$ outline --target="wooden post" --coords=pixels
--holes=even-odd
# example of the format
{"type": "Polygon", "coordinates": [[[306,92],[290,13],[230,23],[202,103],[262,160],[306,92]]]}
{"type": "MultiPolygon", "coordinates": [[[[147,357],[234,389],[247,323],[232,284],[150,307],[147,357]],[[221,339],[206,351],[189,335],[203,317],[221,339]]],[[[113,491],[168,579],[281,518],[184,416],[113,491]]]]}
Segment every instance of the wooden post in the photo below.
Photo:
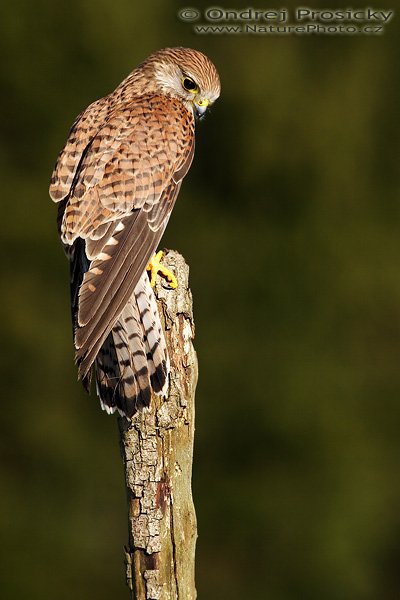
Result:
{"type": "Polygon", "coordinates": [[[125,479],[128,502],[129,541],[126,549],[127,581],[133,600],[194,600],[196,596],[194,573],[195,547],[197,535],[196,518],[191,489],[194,431],[194,397],[197,378],[197,358],[192,342],[194,331],[191,293],[188,286],[189,269],[182,256],[173,251],[167,251],[162,262],[177,276],[178,288],[172,291],[163,280],[159,279],[155,289],[160,314],[162,318],[171,364],[171,384],[167,400],[153,396],[150,408],[138,412],[129,423],[125,418],[119,418],[120,441],[125,470],[125,479]]]}

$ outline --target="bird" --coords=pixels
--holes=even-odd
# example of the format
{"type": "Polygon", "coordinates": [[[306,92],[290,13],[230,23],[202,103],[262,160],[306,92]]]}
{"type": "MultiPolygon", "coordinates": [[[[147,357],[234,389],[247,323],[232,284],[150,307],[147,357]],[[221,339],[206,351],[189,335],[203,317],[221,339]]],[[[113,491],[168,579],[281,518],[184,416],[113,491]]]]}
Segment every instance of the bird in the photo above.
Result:
{"type": "Polygon", "coordinates": [[[195,125],[220,95],[220,79],[216,68],[209,58],[200,51],[181,46],[157,50],[136,67],[110,94],[92,103],[76,119],[56,162],[49,189],[51,199],[58,204],[57,226],[62,245],[70,263],[70,287],[73,336],[78,376],[88,393],[94,376],[101,407],[109,414],[118,413],[130,420],[138,410],[149,406],[153,393],[166,397],[169,385],[170,362],[152,285],[159,270],[167,279],[172,289],[177,283],[174,275],[160,264],[161,254],[154,255],[167,224],[183,180],[191,165],[195,146],[195,125]]]}

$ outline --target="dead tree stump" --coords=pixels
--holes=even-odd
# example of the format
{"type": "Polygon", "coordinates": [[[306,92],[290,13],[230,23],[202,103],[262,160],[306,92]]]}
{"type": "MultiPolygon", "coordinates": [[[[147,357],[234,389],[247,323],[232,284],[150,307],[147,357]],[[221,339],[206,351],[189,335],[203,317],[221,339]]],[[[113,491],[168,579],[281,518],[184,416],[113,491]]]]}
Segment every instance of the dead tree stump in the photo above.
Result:
{"type": "Polygon", "coordinates": [[[192,343],[194,328],[191,293],[188,286],[189,269],[182,256],[173,251],[167,251],[162,262],[175,273],[178,281],[178,288],[172,291],[165,282],[159,279],[155,289],[158,305],[164,328],[171,364],[171,383],[167,400],[153,395],[150,408],[138,412],[130,422],[124,418],[119,418],[120,441],[125,470],[125,479],[128,502],[129,541],[126,549],[127,581],[133,600],[194,600],[196,596],[194,575],[195,547],[197,535],[196,518],[191,489],[194,431],[194,397],[197,378],[197,357],[192,343]]]}

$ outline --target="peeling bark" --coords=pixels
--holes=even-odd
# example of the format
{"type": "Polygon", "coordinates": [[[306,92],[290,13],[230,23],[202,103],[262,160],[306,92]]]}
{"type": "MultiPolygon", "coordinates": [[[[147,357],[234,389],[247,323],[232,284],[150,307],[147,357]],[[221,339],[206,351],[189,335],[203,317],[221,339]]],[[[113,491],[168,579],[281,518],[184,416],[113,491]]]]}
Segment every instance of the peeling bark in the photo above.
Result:
{"type": "Polygon", "coordinates": [[[195,547],[197,536],[196,518],[191,489],[194,431],[194,397],[197,378],[197,358],[192,342],[194,331],[191,293],[188,286],[189,269],[182,256],[173,251],[167,251],[162,262],[175,273],[178,281],[178,288],[172,291],[162,279],[154,287],[164,328],[171,364],[170,389],[166,400],[153,395],[150,408],[138,412],[130,422],[123,418],[118,418],[128,503],[129,543],[125,550],[127,582],[134,600],[194,600],[196,596],[194,576],[195,547]]]}

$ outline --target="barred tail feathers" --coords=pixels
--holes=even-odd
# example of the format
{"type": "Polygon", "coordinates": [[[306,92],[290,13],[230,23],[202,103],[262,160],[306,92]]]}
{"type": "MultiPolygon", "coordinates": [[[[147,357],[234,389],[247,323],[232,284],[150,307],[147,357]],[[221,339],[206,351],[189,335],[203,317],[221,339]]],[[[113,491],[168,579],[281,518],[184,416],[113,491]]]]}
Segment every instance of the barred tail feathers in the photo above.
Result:
{"type": "Polygon", "coordinates": [[[156,394],[164,396],[167,392],[168,384],[168,375],[170,368],[169,359],[155,297],[147,276],[140,280],[135,290],[137,304],[144,332],[144,338],[150,378],[152,388],[156,394]]]}
{"type": "Polygon", "coordinates": [[[132,295],[96,357],[96,387],[102,408],[110,414],[116,411],[130,419],[138,409],[149,406],[152,390],[159,395],[165,395],[168,387],[169,359],[155,297],[147,276],[144,272],[132,295]]]}

